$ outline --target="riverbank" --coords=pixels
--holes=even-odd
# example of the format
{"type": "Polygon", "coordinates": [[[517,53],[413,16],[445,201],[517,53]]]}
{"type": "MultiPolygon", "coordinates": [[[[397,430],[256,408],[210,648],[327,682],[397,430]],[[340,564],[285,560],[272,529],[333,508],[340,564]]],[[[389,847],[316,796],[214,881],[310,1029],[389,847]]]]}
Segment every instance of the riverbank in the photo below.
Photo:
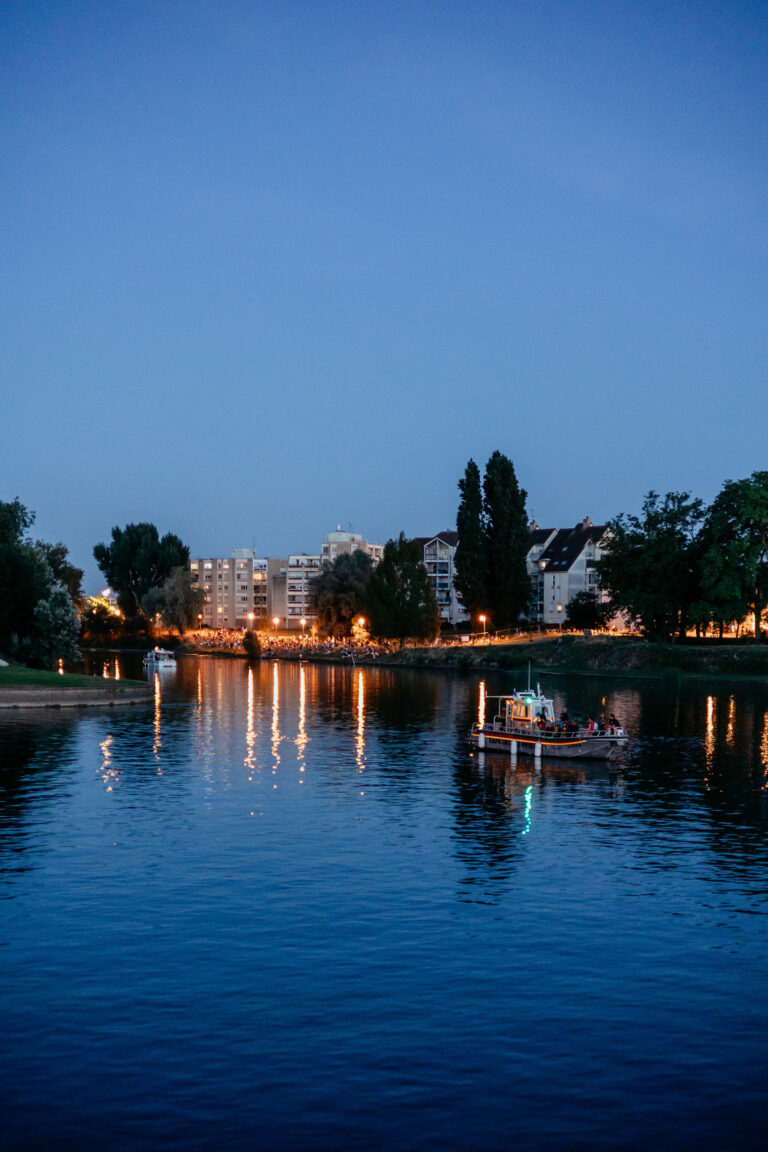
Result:
{"type": "MultiPolygon", "coordinates": [[[[343,646],[328,650],[292,643],[281,650],[264,652],[264,659],[326,663],[401,667],[456,671],[490,670],[515,672],[528,667],[529,662],[540,672],[565,672],[579,674],[615,673],[630,677],[658,677],[676,673],[690,678],[729,677],[768,678],[768,645],[731,643],[659,644],[627,636],[598,635],[588,636],[566,634],[539,636],[532,640],[525,636],[512,641],[415,647],[405,647],[400,651],[362,651],[343,646]]],[[[188,642],[176,644],[176,654],[246,660],[244,649],[203,647],[188,642]]]]}
{"type": "Polygon", "coordinates": [[[147,683],[136,681],[122,681],[78,674],[61,674],[12,666],[0,669],[0,709],[35,708],[61,708],[146,704],[152,699],[152,687],[147,683]]]}
{"type": "Polygon", "coordinates": [[[513,643],[431,648],[407,648],[394,656],[388,656],[385,663],[416,667],[465,670],[517,670],[527,668],[529,662],[538,669],[556,672],[599,673],[615,672],[624,675],[655,676],[676,673],[690,677],[733,676],[768,677],[768,647],[743,645],[685,645],[659,644],[627,637],[563,635],[530,641],[522,640],[513,643]]]}

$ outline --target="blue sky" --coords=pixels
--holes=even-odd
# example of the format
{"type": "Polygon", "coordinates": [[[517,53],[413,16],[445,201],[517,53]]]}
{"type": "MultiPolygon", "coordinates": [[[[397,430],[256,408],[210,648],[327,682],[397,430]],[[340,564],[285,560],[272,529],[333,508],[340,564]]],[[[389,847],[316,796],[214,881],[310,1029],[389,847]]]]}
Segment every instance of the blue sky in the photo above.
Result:
{"type": "Polygon", "coordinates": [[[482,466],[496,447],[512,457],[532,515],[548,527],[638,510],[645,491],[683,489],[710,501],[724,481],[766,467],[768,7],[745,3],[370,2],[4,2],[0,8],[0,257],[0,499],[19,498],[37,513],[36,535],[66,543],[93,591],[101,584],[90,551],[116,525],[144,519],[181,535],[196,555],[255,545],[262,556],[314,549],[338,522],[380,542],[399,532],[426,534],[455,524],[458,480],[470,455],[482,466]]]}

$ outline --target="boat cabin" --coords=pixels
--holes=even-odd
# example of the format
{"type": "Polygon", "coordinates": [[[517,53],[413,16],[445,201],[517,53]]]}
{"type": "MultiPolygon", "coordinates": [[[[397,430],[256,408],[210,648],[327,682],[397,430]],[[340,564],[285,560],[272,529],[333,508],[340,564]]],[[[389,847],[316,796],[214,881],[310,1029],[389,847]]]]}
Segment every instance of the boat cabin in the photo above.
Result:
{"type": "Polygon", "coordinates": [[[553,701],[533,692],[525,692],[496,698],[499,702],[499,710],[495,719],[503,728],[524,728],[542,724],[553,727],[555,722],[553,701]]]}

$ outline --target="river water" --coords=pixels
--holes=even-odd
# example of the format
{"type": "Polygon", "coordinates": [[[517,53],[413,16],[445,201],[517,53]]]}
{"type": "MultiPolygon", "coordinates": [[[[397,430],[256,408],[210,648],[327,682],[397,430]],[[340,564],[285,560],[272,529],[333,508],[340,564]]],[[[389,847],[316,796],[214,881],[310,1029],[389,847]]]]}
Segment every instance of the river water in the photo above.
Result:
{"type": "MultiPolygon", "coordinates": [[[[768,1071],[768,692],[763,684],[643,682],[557,676],[542,681],[560,712],[614,711],[635,737],[625,762],[566,767],[470,755],[464,737],[479,708],[479,678],[379,668],[263,663],[189,657],[156,681],[153,705],[132,709],[0,714],[0,1148],[296,1150],[457,1149],[750,1149],[768,1143],[765,1088],[768,1071]]],[[[511,680],[491,673],[483,690],[502,692],[511,680]]],[[[123,658],[121,675],[141,673],[123,658]]]]}

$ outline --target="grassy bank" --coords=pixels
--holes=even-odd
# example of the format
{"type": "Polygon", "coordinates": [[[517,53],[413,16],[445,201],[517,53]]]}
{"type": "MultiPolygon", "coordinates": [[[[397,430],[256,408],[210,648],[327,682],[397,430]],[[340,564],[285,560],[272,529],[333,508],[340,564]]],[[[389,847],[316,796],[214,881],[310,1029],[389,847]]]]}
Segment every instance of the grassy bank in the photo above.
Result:
{"type": "Polygon", "coordinates": [[[539,670],[604,673],[615,672],[627,675],[659,676],[673,671],[688,676],[731,676],[768,677],[768,646],[738,646],[657,644],[623,637],[597,636],[588,638],[567,635],[534,641],[444,648],[408,648],[396,656],[387,658],[387,662],[411,666],[453,668],[458,670],[489,669],[514,671],[527,668],[529,661],[539,670]]]}
{"type": "Polygon", "coordinates": [[[24,667],[11,666],[0,669],[0,691],[6,687],[20,687],[68,689],[101,688],[107,691],[114,691],[124,687],[135,687],[144,686],[144,682],[129,680],[113,680],[90,675],[66,673],[62,675],[53,671],[29,669],[24,667]]]}

